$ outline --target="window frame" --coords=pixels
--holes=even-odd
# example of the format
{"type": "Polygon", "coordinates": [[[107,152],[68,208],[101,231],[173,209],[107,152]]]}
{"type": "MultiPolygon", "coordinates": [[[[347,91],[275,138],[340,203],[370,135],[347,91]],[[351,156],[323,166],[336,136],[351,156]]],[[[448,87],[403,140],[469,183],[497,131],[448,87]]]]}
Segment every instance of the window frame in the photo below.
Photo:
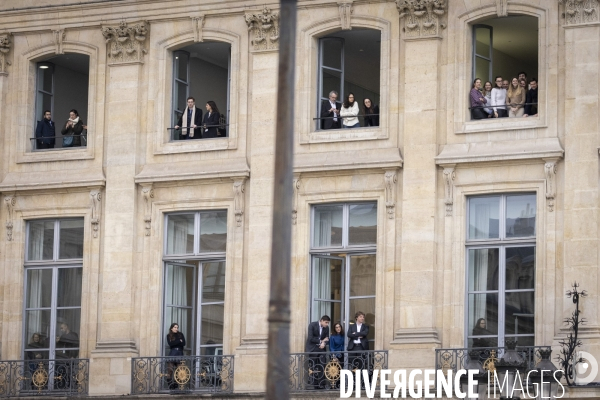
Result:
{"type": "MultiPolygon", "coordinates": [[[[183,109],[180,114],[177,105],[176,90],[178,82],[179,83],[185,84],[186,92],[186,101],[189,96],[190,86],[190,69],[189,65],[190,61],[190,53],[184,50],[176,50],[172,52],[172,59],[173,63],[172,70],[172,84],[171,115],[171,127],[175,126],[179,118],[175,115],[183,115],[183,109]],[[177,77],[178,70],[177,65],[177,54],[185,54],[187,57],[186,78],[185,82],[177,77]]],[[[170,141],[173,141],[171,134],[170,141]]]]}

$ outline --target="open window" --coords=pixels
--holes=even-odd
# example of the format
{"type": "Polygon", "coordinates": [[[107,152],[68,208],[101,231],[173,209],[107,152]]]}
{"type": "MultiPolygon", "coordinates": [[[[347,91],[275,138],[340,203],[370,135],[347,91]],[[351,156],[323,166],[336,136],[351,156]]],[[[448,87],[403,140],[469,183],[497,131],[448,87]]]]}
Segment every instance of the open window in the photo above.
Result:
{"type": "Polygon", "coordinates": [[[36,91],[34,132],[30,140],[32,151],[41,151],[81,147],[87,146],[88,91],[89,83],[89,56],[75,53],[67,53],[48,58],[36,63],[36,91]],[[67,123],[71,117],[71,110],[76,110],[78,119],[73,122],[72,127],[66,128],[67,123]]]}
{"type": "MultiPolygon", "coordinates": [[[[230,110],[230,98],[229,93],[231,74],[231,47],[229,43],[205,41],[186,46],[173,52],[172,110],[171,115],[171,127],[177,126],[187,106],[187,99],[192,96],[195,100],[195,106],[202,111],[203,119],[207,111],[206,104],[210,101],[214,102],[218,110],[218,118],[213,118],[212,122],[202,129],[200,135],[194,134],[193,139],[200,139],[225,137],[229,135],[228,125],[230,110]]],[[[173,141],[191,138],[183,129],[177,130],[173,129],[169,140],[173,141]]]]}
{"type": "Polygon", "coordinates": [[[353,29],[349,31],[339,31],[320,38],[319,41],[317,114],[315,119],[316,129],[337,129],[358,123],[357,127],[374,126],[379,126],[380,83],[381,31],[370,29],[353,29]],[[333,91],[336,95],[336,102],[339,106],[343,105],[347,95],[352,93],[358,106],[358,119],[352,116],[346,117],[328,115],[328,110],[332,107],[330,103],[330,95],[333,91]],[[370,99],[372,106],[365,119],[364,99],[370,99]]]}

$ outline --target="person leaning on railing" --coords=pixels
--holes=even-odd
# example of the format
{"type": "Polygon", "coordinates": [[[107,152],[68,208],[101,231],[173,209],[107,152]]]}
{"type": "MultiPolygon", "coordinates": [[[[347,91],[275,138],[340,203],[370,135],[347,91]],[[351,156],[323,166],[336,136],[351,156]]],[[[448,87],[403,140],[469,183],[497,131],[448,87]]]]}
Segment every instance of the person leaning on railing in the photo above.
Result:
{"type": "Polygon", "coordinates": [[[481,79],[477,78],[473,82],[472,87],[470,91],[470,97],[471,113],[472,119],[478,120],[487,118],[487,115],[483,109],[484,104],[488,102],[485,97],[481,92],[481,79]]]}
{"type": "Polygon", "coordinates": [[[51,111],[45,110],[41,121],[38,121],[36,129],[37,146],[36,149],[45,149],[54,148],[55,142],[55,124],[51,118],[51,111]]]}
{"type": "Polygon", "coordinates": [[[494,118],[501,118],[508,117],[508,113],[506,109],[506,95],[507,91],[503,86],[503,80],[501,76],[497,76],[495,79],[496,86],[492,89],[491,94],[491,104],[493,107],[494,118]]]}
{"type": "Polygon", "coordinates": [[[370,98],[366,98],[363,100],[364,112],[364,116],[365,126],[379,126],[379,107],[373,104],[370,98]]]}
{"type": "Polygon", "coordinates": [[[538,109],[537,105],[538,101],[538,86],[537,79],[533,78],[530,82],[530,88],[526,95],[526,100],[525,111],[523,117],[534,116],[538,116],[538,109]]]}
{"type": "Polygon", "coordinates": [[[64,126],[61,131],[63,138],[63,147],[68,147],[81,146],[81,135],[83,131],[84,127],[83,121],[79,117],[78,110],[72,109],[69,114],[69,118],[64,126]]]}
{"type": "Polygon", "coordinates": [[[511,83],[507,92],[507,98],[506,102],[509,109],[509,117],[522,117],[524,114],[524,107],[526,94],[526,90],[520,85],[517,78],[512,78],[511,83]]]}
{"type": "Polygon", "coordinates": [[[340,111],[340,115],[343,119],[342,122],[344,128],[357,128],[361,126],[357,117],[359,113],[359,109],[358,102],[355,101],[354,93],[349,93],[346,98],[344,102],[340,111]]]}
{"type": "Polygon", "coordinates": [[[220,114],[217,106],[214,101],[208,101],[206,104],[206,112],[203,119],[203,123],[202,130],[203,128],[202,138],[213,138],[221,136],[218,127],[220,119],[220,114]]]}

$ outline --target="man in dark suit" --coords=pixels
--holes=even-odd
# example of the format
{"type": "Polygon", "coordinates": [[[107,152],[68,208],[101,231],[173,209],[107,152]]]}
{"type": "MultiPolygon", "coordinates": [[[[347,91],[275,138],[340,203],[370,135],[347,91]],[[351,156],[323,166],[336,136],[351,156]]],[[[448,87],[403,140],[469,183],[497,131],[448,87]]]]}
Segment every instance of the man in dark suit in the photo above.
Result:
{"type": "Polygon", "coordinates": [[[313,373],[307,373],[308,383],[313,389],[324,388],[323,384],[325,383],[324,371],[324,367],[326,363],[326,346],[329,340],[329,329],[330,317],[324,314],[319,321],[311,322],[308,327],[308,332],[305,351],[311,353],[324,353],[322,354],[310,354],[307,367],[313,373]]]}
{"type": "Polygon", "coordinates": [[[329,99],[322,102],[321,107],[320,115],[321,119],[321,129],[341,129],[341,120],[339,114],[341,107],[341,103],[336,101],[339,94],[335,91],[331,91],[329,94],[329,99]]]}
{"type": "MultiPolygon", "coordinates": [[[[347,334],[349,339],[347,349],[349,351],[360,353],[358,352],[369,350],[369,345],[367,337],[369,332],[369,326],[364,322],[365,318],[365,314],[359,310],[355,315],[356,324],[350,324],[347,334]]],[[[350,359],[351,365],[350,369],[363,369],[368,367],[366,354],[358,354],[350,359]]]]}
{"type": "Polygon", "coordinates": [[[37,122],[36,133],[36,149],[45,149],[54,148],[55,142],[55,125],[51,118],[51,113],[49,110],[45,110],[42,120],[37,122]]]}
{"type": "Polygon", "coordinates": [[[530,82],[530,88],[526,94],[526,103],[523,117],[534,116],[538,116],[538,87],[537,78],[533,78],[530,82]]]}
{"type": "Polygon", "coordinates": [[[187,106],[179,119],[177,124],[174,128],[177,130],[183,128],[179,136],[179,140],[192,139],[202,139],[202,131],[201,127],[202,123],[202,110],[196,107],[195,106],[195,99],[192,97],[188,97],[187,102],[187,106]]]}

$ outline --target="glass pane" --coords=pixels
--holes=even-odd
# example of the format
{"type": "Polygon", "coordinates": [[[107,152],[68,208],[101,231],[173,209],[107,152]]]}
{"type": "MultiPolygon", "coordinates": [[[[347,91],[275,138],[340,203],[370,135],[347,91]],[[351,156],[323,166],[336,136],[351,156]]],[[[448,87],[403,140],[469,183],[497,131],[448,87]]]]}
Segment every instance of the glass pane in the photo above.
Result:
{"type": "Polygon", "coordinates": [[[476,28],[476,42],[475,44],[476,54],[489,58],[490,58],[490,30],[486,28],[476,28]]]}
{"type": "Polygon", "coordinates": [[[26,308],[46,308],[51,307],[52,285],[52,269],[27,269],[27,295],[26,308]]]}
{"type": "Polygon", "coordinates": [[[469,199],[469,239],[482,239],[499,238],[499,211],[500,197],[474,197],[469,199]]]}
{"type": "Polygon", "coordinates": [[[490,249],[468,249],[469,277],[468,288],[469,292],[476,291],[483,291],[498,290],[499,270],[498,271],[499,261],[499,248],[494,248],[490,249]]]}
{"type": "Polygon", "coordinates": [[[506,248],[506,290],[517,289],[533,289],[535,284],[535,246],[530,247],[526,247],[506,248]]]}
{"type": "Polygon", "coordinates": [[[226,251],[227,233],[227,211],[216,211],[214,212],[204,212],[200,214],[200,252],[222,252],[226,251]]]}
{"type": "Polygon", "coordinates": [[[203,263],[202,272],[203,272],[202,289],[202,302],[215,302],[224,301],[225,287],[225,261],[220,262],[211,262],[203,263]]]}
{"type": "Polygon", "coordinates": [[[195,217],[194,214],[180,214],[178,215],[172,215],[168,216],[167,239],[167,254],[186,254],[193,253],[194,247],[194,221],[195,217]]]}
{"type": "Polygon", "coordinates": [[[83,219],[78,219],[76,220],[64,220],[60,221],[60,241],[59,258],[64,259],[83,258],[84,221],[83,219]]]}
{"type": "Polygon", "coordinates": [[[338,39],[321,39],[322,47],[322,65],[325,66],[338,69],[342,69],[341,59],[342,60],[343,41],[338,39]]]}
{"type": "Polygon", "coordinates": [[[348,239],[349,245],[355,245],[376,244],[377,240],[377,206],[374,202],[373,203],[365,204],[350,205],[349,210],[349,226],[348,239]]]}
{"type": "Polygon", "coordinates": [[[374,295],[375,293],[376,273],[375,275],[376,267],[376,255],[372,254],[368,255],[362,255],[352,256],[350,259],[350,296],[363,296],[374,295]]]}
{"type": "Polygon", "coordinates": [[[532,194],[530,195],[521,195],[507,196],[506,207],[506,237],[524,237],[535,236],[536,206],[536,195],[532,194]]]}
{"type": "Polygon", "coordinates": [[[365,322],[369,327],[369,332],[367,336],[370,341],[374,340],[375,332],[375,299],[373,296],[372,298],[350,299],[349,304],[349,323],[355,323],[355,316],[356,312],[360,311],[365,314],[365,322]]]}
{"type": "Polygon", "coordinates": [[[534,334],[534,294],[533,290],[528,292],[509,292],[505,294],[505,334],[534,334]]]}
{"type": "Polygon", "coordinates": [[[40,342],[34,346],[40,346],[44,348],[48,348],[50,344],[49,339],[51,332],[51,310],[38,310],[36,311],[25,311],[25,338],[29,343],[33,342],[34,334],[38,334],[40,338],[40,342]]]}
{"type": "Polygon", "coordinates": [[[326,315],[330,317],[331,321],[330,327],[334,323],[342,320],[342,315],[341,308],[342,304],[341,301],[332,302],[330,301],[319,301],[315,300],[312,305],[311,314],[311,321],[319,321],[322,316],[326,315]]]}
{"type": "Polygon", "coordinates": [[[476,74],[474,78],[480,78],[482,81],[482,88],[486,81],[491,81],[490,70],[490,61],[484,59],[476,56],[475,61],[475,67],[476,65],[475,74],[476,74]]]}
{"type": "MultiPolygon", "coordinates": [[[[498,294],[491,293],[485,294],[469,294],[468,317],[469,336],[478,336],[497,335],[498,331],[498,294]]],[[[482,338],[473,344],[474,347],[486,347],[495,346],[497,342],[482,338]]]]}
{"type": "Polygon", "coordinates": [[[313,275],[312,279],[313,283],[312,287],[313,299],[330,300],[341,300],[342,292],[342,260],[313,257],[313,275]]]}
{"type": "Polygon", "coordinates": [[[341,246],[342,242],[343,210],[343,206],[339,205],[329,205],[325,206],[315,206],[313,234],[313,246],[318,247],[341,246]]]}
{"type": "Polygon", "coordinates": [[[53,67],[45,65],[40,65],[42,66],[38,66],[38,90],[43,90],[44,92],[53,93],[53,67]]]}
{"type": "Polygon", "coordinates": [[[194,303],[194,293],[195,289],[194,278],[194,268],[185,266],[177,265],[167,264],[166,293],[166,304],[192,307],[194,303]]]}
{"type": "Polygon", "coordinates": [[[187,82],[188,78],[188,55],[183,52],[176,52],[175,57],[176,73],[177,73],[176,77],[180,80],[187,82]]]}
{"type": "Polygon", "coordinates": [[[28,256],[28,260],[53,260],[54,231],[54,221],[29,221],[28,256]]]}
{"type": "Polygon", "coordinates": [[[220,304],[215,305],[206,305],[202,306],[201,333],[201,345],[222,344],[223,342],[223,332],[224,310],[224,305],[220,304]]]}
{"type": "Polygon", "coordinates": [[[172,323],[177,323],[179,327],[179,331],[184,334],[184,337],[186,341],[186,345],[184,349],[184,355],[189,355],[193,352],[191,350],[194,345],[194,327],[193,310],[192,308],[170,307],[166,307],[164,325],[164,334],[165,354],[169,354],[169,349],[166,338],[169,332],[169,329],[172,323]]]}
{"type": "Polygon", "coordinates": [[[59,309],[57,312],[56,337],[56,358],[77,358],[79,353],[78,349],[79,345],[80,312],[80,309],[59,309]]]}
{"type": "Polygon", "coordinates": [[[337,101],[339,102],[344,101],[340,97],[339,93],[341,93],[342,85],[341,72],[325,69],[323,69],[323,73],[322,92],[321,94],[322,98],[328,98],[331,91],[334,90],[338,93],[338,97],[337,101]]]}
{"type": "Polygon", "coordinates": [[[82,268],[60,268],[58,271],[57,296],[57,307],[81,307],[82,279],[82,268]]]}
{"type": "Polygon", "coordinates": [[[41,93],[43,92],[38,92],[37,94],[36,105],[36,119],[40,119],[42,118],[42,114],[45,110],[49,110],[52,111],[52,95],[41,93]]]}
{"type": "MultiPolygon", "coordinates": [[[[187,104],[187,96],[188,98],[187,89],[187,84],[180,82],[176,81],[174,84],[174,89],[175,91],[174,98],[176,102],[174,105],[174,110],[184,111],[187,104]]],[[[181,114],[177,114],[178,119],[181,114]]]]}
{"type": "MultiPolygon", "coordinates": [[[[200,355],[206,355],[210,356],[217,355],[223,355],[223,349],[222,345],[214,345],[216,346],[202,347],[200,349],[200,355]]],[[[223,362],[219,359],[215,360],[217,364],[217,366],[223,362]]],[[[209,363],[213,360],[208,360],[209,363]]]]}

